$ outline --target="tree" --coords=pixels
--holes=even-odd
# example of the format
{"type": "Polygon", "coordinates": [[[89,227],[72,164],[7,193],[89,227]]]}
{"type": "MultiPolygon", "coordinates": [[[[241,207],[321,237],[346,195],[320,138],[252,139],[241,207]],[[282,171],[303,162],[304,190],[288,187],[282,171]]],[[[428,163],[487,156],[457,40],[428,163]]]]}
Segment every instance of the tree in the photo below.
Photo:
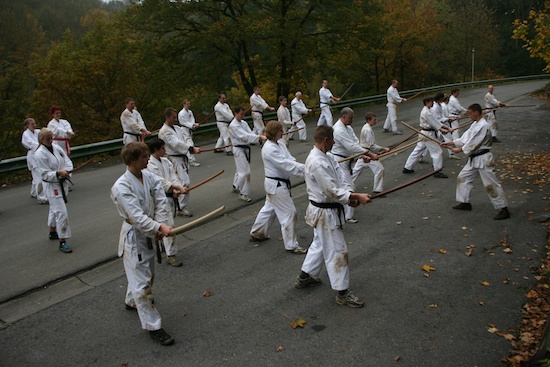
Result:
{"type": "Polygon", "coordinates": [[[546,64],[545,71],[550,72],[550,0],[545,2],[544,8],[538,11],[534,10],[530,11],[526,19],[522,20],[518,18],[514,22],[514,29],[513,38],[524,41],[524,47],[528,50],[531,57],[543,59],[546,64]]]}

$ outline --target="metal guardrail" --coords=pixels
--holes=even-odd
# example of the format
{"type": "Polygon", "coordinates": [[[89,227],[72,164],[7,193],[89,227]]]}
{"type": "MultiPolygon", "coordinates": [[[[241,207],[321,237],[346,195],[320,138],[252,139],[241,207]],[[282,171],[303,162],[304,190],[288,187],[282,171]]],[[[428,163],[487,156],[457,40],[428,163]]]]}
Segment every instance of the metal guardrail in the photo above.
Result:
{"type": "MultiPolygon", "coordinates": [[[[473,87],[491,84],[500,84],[523,81],[541,79],[550,79],[550,74],[524,76],[507,78],[458,83],[436,86],[404,91],[400,91],[401,95],[407,97],[421,92],[426,93],[450,89],[454,87],[473,87]]],[[[122,138],[112,140],[71,147],[71,158],[75,158],[91,156],[97,154],[119,150],[123,147],[122,138]]],[[[11,172],[27,168],[26,159],[25,155],[0,161],[0,174],[11,172]]],[[[331,105],[331,108],[350,106],[386,101],[386,93],[377,95],[347,100],[331,105]]],[[[193,133],[195,135],[217,131],[217,123],[205,123],[198,127],[193,133]]],[[[265,120],[276,119],[276,113],[269,113],[264,115],[265,120]]],[[[251,118],[247,116],[246,121],[251,123],[251,118]]]]}

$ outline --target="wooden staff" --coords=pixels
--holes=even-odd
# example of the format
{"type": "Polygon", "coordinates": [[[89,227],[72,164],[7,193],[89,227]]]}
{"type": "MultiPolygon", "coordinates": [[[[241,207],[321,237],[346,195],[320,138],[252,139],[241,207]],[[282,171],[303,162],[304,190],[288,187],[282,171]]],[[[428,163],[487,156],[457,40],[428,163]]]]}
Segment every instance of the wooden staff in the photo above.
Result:
{"type": "Polygon", "coordinates": [[[426,135],[421,132],[403,121],[400,122],[408,128],[425,137],[431,140],[439,145],[441,144],[441,141],[435,139],[430,136],[426,135]]]}
{"type": "Polygon", "coordinates": [[[72,173],[73,173],[79,170],[88,164],[92,162],[94,158],[91,158],[82,164],[73,169],[73,170],[67,172],[72,173]]]}
{"type": "Polygon", "coordinates": [[[283,133],[283,135],[285,135],[293,133],[301,130],[305,128],[303,127],[297,129],[286,131],[288,132],[283,133]]]}
{"type": "Polygon", "coordinates": [[[350,160],[351,160],[366,154],[369,152],[368,148],[365,152],[359,153],[355,155],[345,158],[342,159],[337,162],[340,163],[350,160]]]}
{"type": "Polygon", "coordinates": [[[380,197],[383,197],[390,193],[394,192],[403,188],[411,185],[427,178],[441,171],[442,168],[439,169],[431,172],[413,180],[409,182],[399,185],[395,187],[379,193],[375,195],[370,196],[371,200],[372,199],[380,197]]]}
{"type": "Polygon", "coordinates": [[[246,116],[246,112],[247,114],[249,110],[250,111],[252,107],[252,106],[253,105],[249,106],[250,107],[246,109],[244,113],[246,116]]]}
{"type": "Polygon", "coordinates": [[[502,108],[515,107],[533,107],[537,105],[534,104],[530,104],[532,105],[511,105],[501,106],[502,108]]]}
{"type": "Polygon", "coordinates": [[[400,145],[409,140],[415,136],[417,135],[417,133],[413,133],[408,137],[399,142],[388,147],[390,150],[390,151],[400,145]]]}
{"type": "Polygon", "coordinates": [[[417,141],[413,142],[412,142],[402,147],[396,149],[392,151],[391,149],[389,152],[387,152],[383,153],[379,155],[378,154],[378,159],[380,159],[391,155],[395,153],[398,153],[418,143],[417,141]]]}
{"type": "Polygon", "coordinates": [[[208,148],[204,149],[201,148],[201,153],[206,152],[217,150],[219,150],[233,146],[230,144],[228,145],[222,146],[215,148],[217,147],[212,148],[208,148]]]}
{"type": "Polygon", "coordinates": [[[451,132],[456,130],[461,129],[468,126],[474,122],[474,120],[470,120],[470,121],[459,126],[455,128],[453,128],[452,127],[451,132]]]}
{"type": "Polygon", "coordinates": [[[409,101],[413,99],[414,98],[415,98],[426,91],[427,88],[426,88],[422,90],[411,97],[406,99],[408,100],[406,101],[409,101]]]}
{"type": "Polygon", "coordinates": [[[187,191],[190,191],[204,184],[218,176],[225,172],[224,171],[222,168],[222,170],[218,172],[204,180],[190,187],[189,187],[187,191]]]}
{"type": "Polygon", "coordinates": [[[353,86],[355,83],[352,83],[349,87],[340,97],[340,99],[344,99],[343,98],[349,91],[353,86]]]}
{"type": "Polygon", "coordinates": [[[216,111],[212,111],[209,115],[207,115],[205,119],[203,119],[200,123],[199,121],[199,125],[200,125],[208,121],[208,120],[215,112],[216,111]]]}
{"type": "Polygon", "coordinates": [[[174,236],[175,236],[184,232],[190,228],[191,228],[209,219],[222,212],[225,208],[225,206],[222,206],[217,209],[193,221],[178,227],[174,228],[173,231],[174,236]]]}

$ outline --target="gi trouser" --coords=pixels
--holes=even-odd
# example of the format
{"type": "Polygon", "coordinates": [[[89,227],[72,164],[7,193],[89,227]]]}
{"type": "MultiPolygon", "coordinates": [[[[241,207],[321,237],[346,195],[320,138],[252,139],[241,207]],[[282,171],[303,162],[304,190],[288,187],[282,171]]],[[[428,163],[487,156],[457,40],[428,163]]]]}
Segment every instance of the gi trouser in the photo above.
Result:
{"type": "Polygon", "coordinates": [[[56,230],[60,239],[67,239],[71,237],[71,230],[69,222],[67,208],[61,192],[61,186],[57,183],[43,183],[46,185],[52,185],[53,189],[46,190],[49,204],[48,225],[50,227],[56,227],[56,230]]]}
{"type": "MultiPolygon", "coordinates": [[[[176,236],[166,236],[162,239],[165,250],[167,256],[174,256],[177,252],[176,240],[176,236]]],[[[173,205],[172,198],[168,198],[167,212],[167,220],[166,225],[174,227],[174,220],[173,205]]]]}
{"type": "MultiPolygon", "coordinates": [[[[220,137],[218,139],[216,143],[215,148],[218,148],[222,146],[229,145],[231,144],[230,136],[228,126],[228,124],[223,122],[217,122],[217,126],[220,133],[220,137]]],[[[231,147],[226,147],[225,149],[226,153],[231,151],[231,147]]]]}
{"type": "Polygon", "coordinates": [[[367,167],[370,168],[374,175],[373,191],[382,192],[383,190],[384,168],[380,161],[372,161],[366,164],[360,157],[357,161],[353,169],[351,177],[355,185],[356,180],[364,169],[367,167]]]}
{"type": "Polygon", "coordinates": [[[263,116],[262,113],[252,111],[251,115],[252,115],[254,125],[253,132],[257,135],[262,135],[265,127],[263,120],[263,116]]]}
{"type": "Polygon", "coordinates": [[[155,249],[148,249],[145,236],[137,235],[136,230],[132,228],[125,239],[123,261],[124,267],[128,283],[125,302],[129,306],[136,307],[140,320],[142,328],[146,330],[159,330],[161,327],[161,316],[152,303],[152,287],[154,279],[155,253],[155,249]]]}
{"type": "Polygon", "coordinates": [[[470,193],[473,186],[473,181],[478,175],[480,176],[484,187],[491,201],[494,208],[498,210],[507,207],[507,201],[501,185],[493,171],[493,156],[491,152],[468,159],[467,163],[458,175],[457,179],[456,200],[461,203],[470,203],[470,193]]]}
{"type": "Polygon", "coordinates": [[[320,109],[320,115],[317,124],[317,126],[321,126],[325,124],[331,127],[333,126],[333,121],[332,114],[330,110],[330,105],[322,105],[320,109]]]}
{"type": "MultiPolygon", "coordinates": [[[[438,144],[431,140],[420,135],[419,140],[415,148],[411,153],[408,158],[406,162],[404,167],[407,169],[412,170],[413,166],[419,161],[422,156],[424,149],[428,149],[433,162],[433,167],[435,171],[442,168],[443,159],[442,156],[442,149],[438,144]]],[[[429,135],[435,138],[435,133],[432,131],[428,131],[422,130],[423,134],[429,135]]]]}
{"type": "Polygon", "coordinates": [[[239,190],[241,195],[244,195],[248,196],[250,192],[250,166],[247,160],[244,149],[246,148],[233,147],[234,159],[236,167],[236,171],[233,182],[233,186],[239,190]]]}
{"type": "MultiPolygon", "coordinates": [[[[188,174],[186,162],[184,157],[174,156],[168,156],[173,165],[175,169],[176,174],[180,180],[181,185],[188,187],[190,184],[190,179],[188,174]]],[[[185,194],[183,195],[179,195],[178,198],[179,207],[182,211],[185,208],[189,200],[189,194],[185,194]]]]}
{"type": "MultiPolygon", "coordinates": [[[[355,185],[351,175],[351,161],[344,161],[346,162],[339,163],[339,164],[342,169],[344,179],[353,190],[355,190],[355,185]]],[[[344,207],[345,219],[352,219],[354,215],[355,209],[347,204],[344,207]]]]}
{"type": "Polygon", "coordinates": [[[321,219],[314,229],[314,236],[301,269],[303,272],[307,273],[313,277],[318,277],[320,273],[324,261],[332,289],[338,291],[349,289],[349,269],[348,264],[349,260],[347,246],[344,237],[342,228],[330,229],[330,226],[321,219]]]}
{"type": "Polygon", "coordinates": [[[253,225],[250,234],[255,234],[260,233],[266,235],[276,216],[281,226],[281,231],[285,248],[287,250],[293,250],[298,246],[297,235],[295,231],[295,226],[297,222],[297,216],[296,209],[289,191],[285,184],[281,184],[277,188],[275,194],[266,194],[266,200],[264,205],[259,212],[253,225]]]}
{"type": "Polygon", "coordinates": [[[397,106],[393,103],[389,103],[386,105],[388,109],[388,114],[385,121],[383,128],[386,130],[390,130],[391,127],[391,131],[395,132],[398,130],[396,124],[397,114],[397,106]]]}

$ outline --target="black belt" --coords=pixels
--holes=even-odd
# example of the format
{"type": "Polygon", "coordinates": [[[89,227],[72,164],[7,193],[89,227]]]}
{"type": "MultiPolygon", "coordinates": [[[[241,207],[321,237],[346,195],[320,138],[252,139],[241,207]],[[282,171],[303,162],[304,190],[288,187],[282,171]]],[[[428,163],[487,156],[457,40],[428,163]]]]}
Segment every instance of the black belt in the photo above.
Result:
{"type": "Polygon", "coordinates": [[[141,134],[131,132],[123,131],[124,134],[128,134],[136,137],[136,141],[140,141],[140,138],[141,134]]]}
{"type": "MultiPolygon", "coordinates": [[[[279,181],[278,186],[280,186],[280,182],[284,182],[286,184],[287,188],[289,191],[290,193],[291,187],[291,183],[289,179],[280,178],[278,177],[274,177],[266,176],[266,178],[275,180],[279,181]]],[[[292,196],[291,192],[290,195],[291,196],[292,196]]]]}
{"type": "Polygon", "coordinates": [[[251,159],[251,149],[249,145],[234,145],[234,147],[240,148],[244,149],[245,156],[247,160],[248,163],[250,163],[251,159]]]}
{"type": "MultiPolygon", "coordinates": [[[[346,161],[347,166],[348,164],[348,168],[349,170],[351,175],[353,173],[352,164],[353,159],[350,159],[346,161]]],[[[334,153],[332,153],[333,155],[346,159],[349,157],[342,155],[334,153]]]]}
{"type": "Polygon", "coordinates": [[[169,156],[176,157],[178,157],[183,158],[184,162],[184,165],[186,172],[189,172],[189,166],[188,161],[189,159],[187,155],[185,154],[173,154],[169,156]]]}
{"type": "Polygon", "coordinates": [[[263,111],[260,111],[252,110],[252,112],[258,113],[263,115],[263,111]]]}
{"type": "Polygon", "coordinates": [[[437,130],[429,128],[421,128],[421,130],[431,132],[436,132],[437,130]]]}
{"type": "Polygon", "coordinates": [[[216,121],[218,122],[228,124],[229,124],[233,121],[216,121]]]}
{"type": "Polygon", "coordinates": [[[490,149],[482,149],[480,150],[479,150],[470,154],[468,158],[470,160],[475,157],[483,155],[490,152],[490,149]]]}
{"type": "MultiPolygon", "coordinates": [[[[179,211],[181,210],[179,203],[179,202],[178,198],[173,195],[173,192],[166,192],[166,196],[171,199],[172,199],[174,203],[173,207],[179,211]]],[[[174,211],[173,215],[175,218],[176,213],[174,211]]]]}
{"type": "Polygon", "coordinates": [[[319,208],[326,209],[337,209],[338,211],[338,216],[341,229],[343,226],[342,222],[342,218],[341,218],[344,211],[344,207],[342,204],[333,202],[327,203],[319,203],[312,200],[310,200],[310,203],[315,206],[319,208]]]}

